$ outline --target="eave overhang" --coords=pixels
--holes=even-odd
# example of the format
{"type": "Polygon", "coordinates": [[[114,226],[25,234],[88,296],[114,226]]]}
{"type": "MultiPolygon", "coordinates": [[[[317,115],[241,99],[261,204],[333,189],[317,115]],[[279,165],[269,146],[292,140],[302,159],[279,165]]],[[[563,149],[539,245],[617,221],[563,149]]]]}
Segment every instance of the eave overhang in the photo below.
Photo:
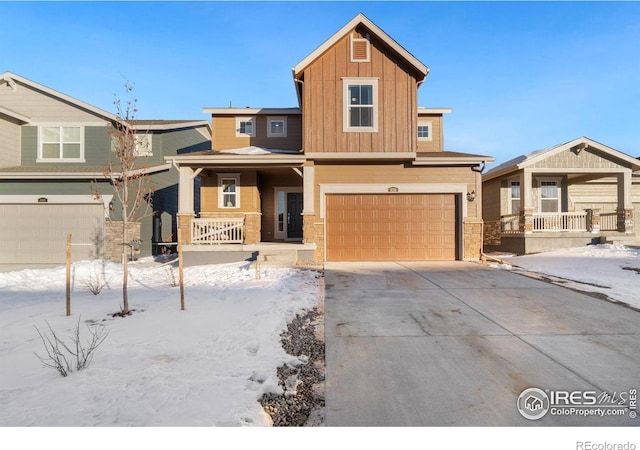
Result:
{"type": "MultiPolygon", "coordinates": [[[[541,150],[517,157],[500,165],[483,175],[483,181],[487,181],[496,178],[524,169],[551,156],[574,148],[582,150],[589,148],[599,151],[612,157],[629,166],[632,171],[636,171],[640,170],[640,160],[586,137],[582,137],[549,149],[541,150]]],[[[623,169],[575,168],[558,168],[558,171],[578,173],[605,173],[609,172],[613,173],[621,171],[623,169]]]]}

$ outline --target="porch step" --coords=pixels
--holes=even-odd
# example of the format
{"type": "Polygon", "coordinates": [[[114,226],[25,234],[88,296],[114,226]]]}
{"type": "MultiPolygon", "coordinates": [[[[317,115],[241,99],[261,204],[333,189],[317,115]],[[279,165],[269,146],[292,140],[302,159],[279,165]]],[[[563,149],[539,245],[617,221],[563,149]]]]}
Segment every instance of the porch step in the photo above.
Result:
{"type": "Polygon", "coordinates": [[[600,244],[626,245],[637,245],[638,241],[636,240],[634,235],[624,236],[614,236],[608,235],[610,236],[600,236],[600,244]]]}
{"type": "Polygon", "coordinates": [[[293,267],[296,263],[298,258],[298,254],[296,250],[271,250],[267,251],[260,251],[257,257],[257,263],[263,267],[293,267]]]}

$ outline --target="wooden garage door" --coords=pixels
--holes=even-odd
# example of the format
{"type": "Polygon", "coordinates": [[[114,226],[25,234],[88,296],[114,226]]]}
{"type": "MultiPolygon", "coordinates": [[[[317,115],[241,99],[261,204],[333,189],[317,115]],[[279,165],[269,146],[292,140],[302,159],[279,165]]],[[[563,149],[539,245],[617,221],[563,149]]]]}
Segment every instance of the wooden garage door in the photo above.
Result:
{"type": "Polygon", "coordinates": [[[53,264],[64,264],[66,252],[66,235],[71,232],[73,244],[86,244],[72,246],[72,259],[75,261],[88,258],[96,253],[96,247],[103,234],[104,210],[101,204],[0,204],[0,263],[22,265],[53,264]]]}
{"type": "Polygon", "coordinates": [[[454,194],[341,194],[326,196],[326,261],[447,260],[456,260],[456,203],[454,194]]]}

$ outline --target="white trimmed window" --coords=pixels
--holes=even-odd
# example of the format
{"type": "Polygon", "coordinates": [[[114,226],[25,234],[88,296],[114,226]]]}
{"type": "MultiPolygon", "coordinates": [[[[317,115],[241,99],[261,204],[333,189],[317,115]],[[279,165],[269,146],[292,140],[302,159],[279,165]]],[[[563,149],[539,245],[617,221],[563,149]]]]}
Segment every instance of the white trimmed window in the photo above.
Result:
{"type": "Polygon", "coordinates": [[[378,132],[378,127],[377,123],[378,109],[377,101],[378,83],[378,78],[343,78],[343,132],[378,132]]]}
{"type": "Polygon", "coordinates": [[[555,180],[540,180],[540,212],[545,213],[555,213],[560,212],[559,182],[555,180]]]}
{"type": "Polygon", "coordinates": [[[511,214],[515,214],[519,212],[521,200],[520,181],[511,181],[510,184],[510,192],[509,190],[511,214]]]}
{"type": "Polygon", "coordinates": [[[255,117],[236,117],[236,137],[255,137],[255,128],[256,122],[255,117]]]}
{"type": "Polygon", "coordinates": [[[287,137],[287,117],[267,117],[267,137],[287,137]]]}
{"type": "Polygon", "coordinates": [[[152,143],[152,134],[136,134],[135,152],[135,156],[153,156],[152,143]]]}
{"type": "Polygon", "coordinates": [[[84,162],[84,128],[80,126],[40,126],[39,131],[38,161],[45,162],[66,161],[84,162]]]}
{"type": "Polygon", "coordinates": [[[418,141],[432,141],[432,121],[418,121],[418,141]]]}
{"type": "Polygon", "coordinates": [[[239,189],[240,187],[239,182],[240,174],[218,174],[219,208],[239,208],[240,204],[239,189]]]}

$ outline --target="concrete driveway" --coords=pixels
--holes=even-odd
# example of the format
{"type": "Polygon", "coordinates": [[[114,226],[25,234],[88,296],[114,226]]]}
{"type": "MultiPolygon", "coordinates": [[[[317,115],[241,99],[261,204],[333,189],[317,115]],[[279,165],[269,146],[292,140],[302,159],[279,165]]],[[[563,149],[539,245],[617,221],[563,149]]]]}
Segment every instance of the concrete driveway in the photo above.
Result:
{"type": "Polygon", "coordinates": [[[575,410],[590,413],[583,404],[567,415],[547,414],[539,420],[528,420],[519,413],[516,404],[523,390],[533,387],[549,391],[593,391],[620,394],[634,388],[640,390],[640,312],[556,286],[505,271],[467,262],[439,262],[391,263],[329,263],[326,267],[325,331],[326,335],[326,425],[331,426],[436,426],[607,425],[611,426],[640,425],[640,418],[630,418],[627,410],[623,416],[578,416],[575,410]]]}

